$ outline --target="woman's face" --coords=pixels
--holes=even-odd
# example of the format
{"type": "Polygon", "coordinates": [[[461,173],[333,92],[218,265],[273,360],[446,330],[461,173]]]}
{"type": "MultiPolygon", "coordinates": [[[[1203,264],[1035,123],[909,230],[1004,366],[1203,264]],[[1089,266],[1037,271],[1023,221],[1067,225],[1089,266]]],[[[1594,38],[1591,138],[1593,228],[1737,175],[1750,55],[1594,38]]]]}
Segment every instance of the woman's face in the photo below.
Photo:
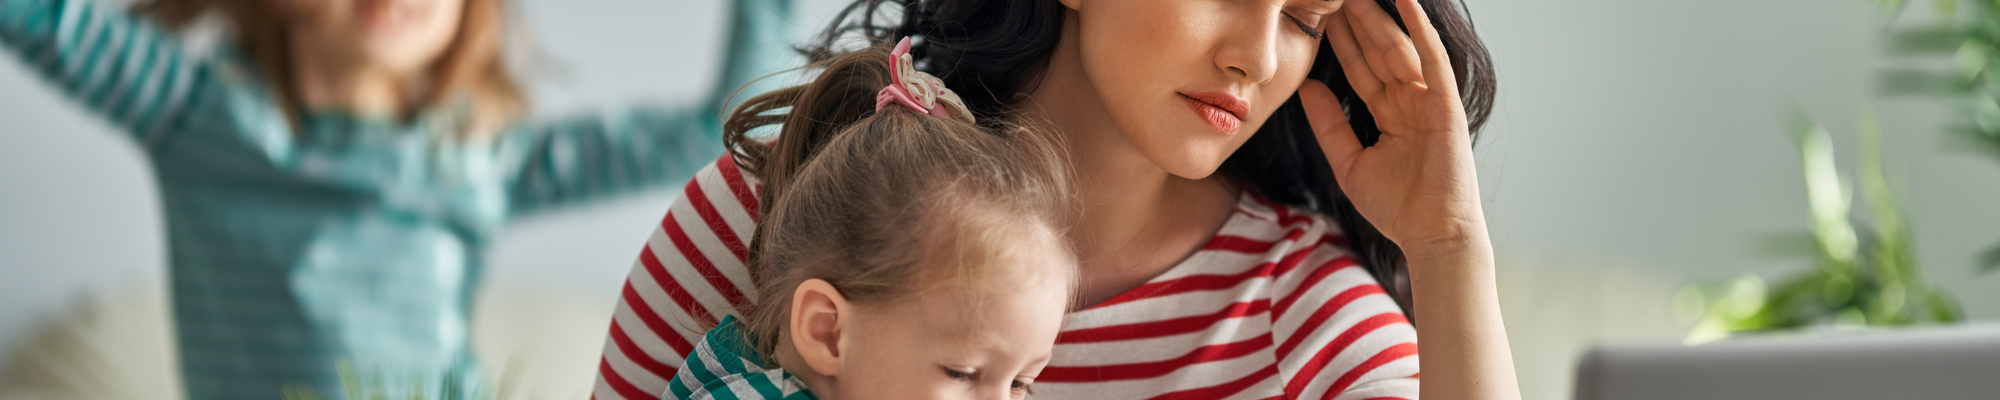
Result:
{"type": "Polygon", "coordinates": [[[1113,120],[1131,144],[1147,158],[1174,175],[1195,180],[1210,175],[1299,88],[1315,57],[1325,17],[1339,9],[1343,0],[1061,0],[1076,13],[1081,69],[1113,120]]]}
{"type": "Polygon", "coordinates": [[[403,73],[415,72],[427,67],[442,56],[457,36],[464,14],[465,0],[278,0],[281,12],[285,13],[295,42],[326,55],[351,63],[403,73]]]}

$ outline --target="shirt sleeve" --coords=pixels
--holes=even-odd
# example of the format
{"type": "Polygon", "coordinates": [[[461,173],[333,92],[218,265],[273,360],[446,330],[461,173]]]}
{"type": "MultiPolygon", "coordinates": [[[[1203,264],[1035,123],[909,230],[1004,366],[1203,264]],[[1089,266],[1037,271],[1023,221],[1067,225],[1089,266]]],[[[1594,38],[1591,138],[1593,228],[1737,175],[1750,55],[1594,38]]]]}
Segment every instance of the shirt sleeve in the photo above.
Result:
{"type": "Polygon", "coordinates": [[[586,115],[529,123],[525,129],[508,136],[519,167],[514,171],[510,194],[515,213],[524,213],[679,182],[724,151],[720,119],[744,98],[767,91],[776,81],[757,79],[784,70],[794,57],[789,41],[792,0],[742,0],[732,3],[730,29],[720,78],[703,102],[677,107],[637,107],[615,112],[586,115]]]}
{"type": "Polygon", "coordinates": [[[755,295],[746,265],[748,240],[753,236],[757,218],[756,182],[737,167],[732,157],[725,157],[700,171],[686,187],[655,230],[628,275],[606,339],[593,392],[597,400],[659,398],[703,334],[703,328],[746,307],[755,295]]]}
{"type": "Polygon", "coordinates": [[[42,77],[98,115],[108,119],[149,148],[184,124],[204,86],[213,83],[212,63],[191,57],[173,37],[138,17],[85,0],[0,0],[0,44],[42,77]]]}
{"type": "Polygon", "coordinates": [[[513,170],[509,185],[510,203],[515,214],[524,214],[682,181],[723,151],[718,122],[701,108],[636,107],[630,109],[537,122],[504,138],[513,170]]]}
{"type": "MultiPolygon", "coordinates": [[[[1344,240],[1336,233],[1324,233],[1313,251],[1286,270],[1278,271],[1273,289],[1272,333],[1276,348],[1279,371],[1287,398],[1379,399],[1417,399],[1418,360],[1415,330],[1398,306],[1377,281],[1344,250],[1344,240]]],[[[1321,218],[1316,229],[1326,230],[1331,224],[1321,218]]]]}

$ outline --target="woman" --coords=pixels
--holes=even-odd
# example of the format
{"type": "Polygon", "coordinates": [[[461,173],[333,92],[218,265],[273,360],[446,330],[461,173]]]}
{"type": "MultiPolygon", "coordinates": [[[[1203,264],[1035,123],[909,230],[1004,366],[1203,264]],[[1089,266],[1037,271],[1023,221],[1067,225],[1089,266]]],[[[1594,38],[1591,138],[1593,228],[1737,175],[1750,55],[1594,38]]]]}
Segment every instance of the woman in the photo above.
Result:
{"type": "MultiPolygon", "coordinates": [[[[1070,228],[1082,263],[1080,301],[1035,387],[1040,396],[1058,398],[1412,398],[1518,398],[1495,292],[1491,243],[1486,234],[1471,154],[1471,132],[1484,121],[1494,88],[1488,58],[1466,19],[1449,0],[1341,1],[1299,0],[1181,0],[939,1],[905,5],[901,22],[879,28],[873,18],[881,0],[860,0],[810,49],[823,57],[842,34],[857,30],[873,40],[918,35],[919,68],[940,76],[983,120],[1002,119],[1059,132],[1075,165],[1084,212],[1070,228]],[[1419,379],[1415,342],[1427,343],[1429,378],[1419,379]]],[[[751,308],[743,245],[761,213],[756,181],[727,156],[691,182],[635,266],[612,324],[596,393],[599,398],[656,398],[699,332],[689,328],[751,308]]],[[[778,148],[818,146],[812,143],[772,143],[778,148]]]]}

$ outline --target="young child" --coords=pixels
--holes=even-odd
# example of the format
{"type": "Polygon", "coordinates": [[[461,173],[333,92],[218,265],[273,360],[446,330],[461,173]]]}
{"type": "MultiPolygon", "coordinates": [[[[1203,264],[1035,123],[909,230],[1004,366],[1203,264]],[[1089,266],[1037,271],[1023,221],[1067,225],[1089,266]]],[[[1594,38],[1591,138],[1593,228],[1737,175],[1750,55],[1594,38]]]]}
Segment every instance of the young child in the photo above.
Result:
{"type": "Polygon", "coordinates": [[[933,77],[912,69],[906,38],[891,53],[876,48],[831,59],[815,82],[750,99],[730,120],[726,133],[744,166],[764,180],[766,204],[748,254],[758,306],[739,316],[725,317],[707,333],[669,385],[668,398],[865,399],[1021,398],[1049,358],[1076,280],[1076,263],[1058,227],[1067,208],[1068,183],[1059,151],[1044,137],[1024,130],[977,126],[963,105],[933,77]],[[749,141],[742,132],[771,123],[783,123],[778,137],[770,145],[749,141]],[[789,106],[789,115],[771,114],[789,106]]]}
{"type": "Polygon", "coordinates": [[[721,99],[787,57],[784,40],[789,0],[742,0],[734,4],[735,23],[720,89],[704,103],[677,109],[645,109],[545,122],[523,122],[527,100],[502,59],[507,21],[502,0],[154,0],[141,2],[133,16],[83,0],[0,0],[0,43],[33,70],[122,130],[143,149],[158,180],[167,222],[174,323],[188,397],[198,399],[271,399],[283,396],[343,397],[343,377],[368,379],[366,392],[421,393],[479,386],[468,346],[468,309],[481,269],[483,247],[502,224],[518,216],[680,181],[719,154],[721,99]],[[168,33],[206,16],[219,16],[230,34],[214,57],[191,55],[168,33]]]}

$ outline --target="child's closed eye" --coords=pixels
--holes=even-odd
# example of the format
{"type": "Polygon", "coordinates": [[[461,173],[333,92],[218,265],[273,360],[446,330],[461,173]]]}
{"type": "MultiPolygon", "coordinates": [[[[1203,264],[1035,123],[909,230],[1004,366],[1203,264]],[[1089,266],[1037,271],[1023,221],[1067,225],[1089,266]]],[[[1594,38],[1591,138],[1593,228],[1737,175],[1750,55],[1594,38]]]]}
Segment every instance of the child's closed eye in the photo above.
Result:
{"type": "Polygon", "coordinates": [[[1032,378],[1028,378],[1026,379],[1017,379],[1012,381],[1011,390],[1017,395],[1026,395],[1030,396],[1034,394],[1034,391],[1032,385],[1032,378]]]}
{"type": "Polygon", "coordinates": [[[940,368],[947,377],[955,381],[964,382],[969,382],[974,381],[977,376],[977,370],[962,370],[951,367],[940,366],[940,368]]]}

